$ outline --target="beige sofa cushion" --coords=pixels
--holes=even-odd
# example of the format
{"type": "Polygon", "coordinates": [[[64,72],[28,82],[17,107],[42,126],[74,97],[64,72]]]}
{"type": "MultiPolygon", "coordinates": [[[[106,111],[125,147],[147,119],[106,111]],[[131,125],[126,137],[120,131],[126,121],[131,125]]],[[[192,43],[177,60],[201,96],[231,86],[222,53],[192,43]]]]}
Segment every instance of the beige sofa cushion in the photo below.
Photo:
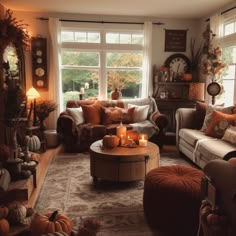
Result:
{"type": "Polygon", "coordinates": [[[198,140],[205,139],[214,139],[210,137],[205,135],[205,133],[199,130],[198,130],[183,128],[184,129],[180,129],[179,135],[183,140],[189,144],[194,147],[196,144],[198,140]]]}
{"type": "Polygon", "coordinates": [[[226,142],[220,139],[211,139],[213,140],[208,140],[200,141],[197,146],[195,151],[201,153],[202,156],[208,157],[209,160],[219,159],[223,159],[226,154],[236,149],[235,145],[232,144],[228,142],[226,142]]]}

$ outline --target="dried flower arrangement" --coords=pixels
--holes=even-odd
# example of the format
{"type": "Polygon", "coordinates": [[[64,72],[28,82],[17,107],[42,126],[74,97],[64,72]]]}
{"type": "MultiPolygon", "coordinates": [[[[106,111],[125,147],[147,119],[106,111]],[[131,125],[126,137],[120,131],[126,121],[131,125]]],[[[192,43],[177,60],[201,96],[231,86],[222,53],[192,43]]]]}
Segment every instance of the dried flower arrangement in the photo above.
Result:
{"type": "Polygon", "coordinates": [[[222,52],[219,46],[215,48],[210,48],[210,50],[208,52],[206,61],[203,64],[203,74],[207,75],[212,76],[213,80],[214,80],[216,75],[221,75],[223,68],[227,67],[226,66],[226,64],[222,62],[221,56],[222,52]]]}
{"type": "Polygon", "coordinates": [[[36,108],[36,114],[39,119],[40,120],[44,120],[48,117],[50,113],[57,109],[57,104],[55,102],[47,100],[43,100],[38,102],[37,101],[36,108]]]}

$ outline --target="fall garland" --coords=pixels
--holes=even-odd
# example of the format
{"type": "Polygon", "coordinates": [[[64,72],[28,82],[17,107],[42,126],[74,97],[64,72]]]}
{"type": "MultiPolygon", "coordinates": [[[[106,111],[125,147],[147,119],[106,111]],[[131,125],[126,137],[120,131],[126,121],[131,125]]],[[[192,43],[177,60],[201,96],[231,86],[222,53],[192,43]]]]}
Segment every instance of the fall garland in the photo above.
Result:
{"type": "Polygon", "coordinates": [[[4,19],[0,19],[0,50],[2,51],[10,44],[15,44],[16,47],[20,47],[27,48],[29,44],[30,38],[30,37],[26,29],[29,25],[22,23],[22,20],[18,21],[17,19],[13,17],[13,12],[9,9],[7,10],[6,11],[4,19]]]}

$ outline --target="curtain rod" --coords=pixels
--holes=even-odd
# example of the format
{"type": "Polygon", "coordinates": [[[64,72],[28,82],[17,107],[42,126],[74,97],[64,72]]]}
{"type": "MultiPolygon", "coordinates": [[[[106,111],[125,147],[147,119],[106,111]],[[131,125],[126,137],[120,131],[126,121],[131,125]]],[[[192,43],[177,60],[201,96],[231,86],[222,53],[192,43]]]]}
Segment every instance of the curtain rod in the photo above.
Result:
{"type": "MultiPolygon", "coordinates": [[[[236,6],[232,7],[226,10],[221,12],[220,14],[222,15],[236,8],[236,6]]],[[[210,18],[208,18],[205,20],[206,22],[210,21],[210,18]]]]}
{"type": "MultiPolygon", "coordinates": [[[[63,19],[59,19],[60,21],[67,22],[75,22],[90,23],[100,23],[105,24],[103,23],[110,24],[144,24],[144,22],[120,22],[104,21],[97,21],[81,20],[75,20],[63,19]]],[[[158,25],[162,25],[165,23],[159,22],[155,22],[157,23],[153,23],[151,24],[158,25]]],[[[43,20],[48,20],[48,18],[40,17],[36,19],[43,20]]]]}
{"type": "Polygon", "coordinates": [[[236,8],[236,6],[232,7],[220,13],[223,15],[223,14],[228,12],[236,8]]]}

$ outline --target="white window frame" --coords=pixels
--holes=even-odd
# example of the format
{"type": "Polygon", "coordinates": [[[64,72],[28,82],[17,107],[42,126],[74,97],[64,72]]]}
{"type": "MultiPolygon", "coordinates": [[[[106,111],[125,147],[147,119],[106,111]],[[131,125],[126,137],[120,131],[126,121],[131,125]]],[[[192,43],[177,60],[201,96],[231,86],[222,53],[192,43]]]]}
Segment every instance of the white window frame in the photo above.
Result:
{"type": "MultiPolygon", "coordinates": [[[[229,46],[234,46],[236,47],[236,9],[235,9],[223,14],[223,34],[221,40],[220,38],[221,46],[222,48],[231,47],[229,46]],[[235,24],[234,28],[235,32],[231,34],[227,35],[225,35],[225,25],[230,23],[233,22],[235,23],[235,24]]],[[[232,105],[236,103],[236,73],[235,76],[234,81],[235,79],[234,86],[234,90],[233,103],[232,105]]]]}
{"type": "MultiPolygon", "coordinates": [[[[62,26],[61,30],[70,31],[76,31],[97,32],[101,32],[100,43],[93,43],[71,42],[61,42],[61,50],[68,50],[72,49],[74,50],[78,49],[80,51],[91,51],[100,53],[100,68],[99,77],[102,79],[99,79],[99,91],[98,98],[108,99],[107,88],[106,72],[107,74],[106,65],[106,52],[138,52],[144,54],[144,45],[132,44],[110,44],[106,43],[106,33],[114,32],[125,33],[144,34],[143,25],[137,25],[103,24],[82,23],[76,22],[62,22],[62,26]]],[[[142,89],[141,93],[143,98],[149,95],[148,94],[144,94],[147,89],[142,89]]],[[[142,84],[145,86],[148,86],[148,83],[144,83],[145,80],[143,72],[142,84]]],[[[69,67],[67,66],[61,65],[62,70],[69,67]]],[[[142,69],[144,73],[144,66],[143,64],[142,69]]],[[[90,67],[86,67],[87,70],[90,67]]]]}

